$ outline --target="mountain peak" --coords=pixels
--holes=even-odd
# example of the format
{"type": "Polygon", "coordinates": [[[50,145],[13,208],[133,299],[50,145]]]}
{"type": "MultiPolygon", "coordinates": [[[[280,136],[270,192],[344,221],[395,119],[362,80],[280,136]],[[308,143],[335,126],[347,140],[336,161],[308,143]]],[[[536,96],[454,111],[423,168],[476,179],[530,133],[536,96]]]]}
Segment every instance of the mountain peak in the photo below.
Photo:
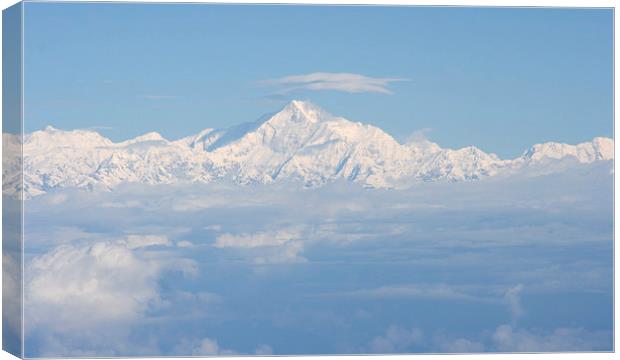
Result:
{"type": "Polygon", "coordinates": [[[529,162],[535,162],[547,159],[560,159],[566,157],[572,157],[583,163],[591,162],[597,160],[612,160],[614,157],[614,143],[613,139],[602,137],[595,137],[593,140],[575,145],[571,145],[557,142],[548,142],[534,145],[523,154],[522,158],[529,162]]]}
{"type": "Polygon", "coordinates": [[[148,132],[148,133],[138,136],[132,139],[127,140],[120,143],[120,145],[124,145],[125,146],[144,143],[151,143],[156,142],[167,143],[167,140],[160,135],[159,133],[155,132],[148,132]]]}
{"type": "Polygon", "coordinates": [[[273,120],[280,119],[285,119],[297,123],[307,122],[316,123],[331,118],[332,116],[324,110],[316,105],[308,101],[293,100],[288,104],[278,113],[272,117],[273,120]]]}
{"type": "Polygon", "coordinates": [[[44,128],[46,129],[33,132],[24,136],[24,142],[45,150],[61,146],[68,147],[87,148],[101,146],[107,146],[114,143],[93,130],[62,130],[49,125],[44,128]]]}
{"type": "Polygon", "coordinates": [[[147,133],[139,136],[133,139],[137,142],[150,141],[165,141],[165,140],[159,133],[155,132],[149,132],[147,133]]]}
{"type": "Polygon", "coordinates": [[[310,108],[315,107],[313,108],[318,108],[318,106],[317,106],[312,103],[308,101],[306,101],[294,99],[290,101],[286,107],[296,108],[301,110],[305,110],[306,108],[310,108]]]}

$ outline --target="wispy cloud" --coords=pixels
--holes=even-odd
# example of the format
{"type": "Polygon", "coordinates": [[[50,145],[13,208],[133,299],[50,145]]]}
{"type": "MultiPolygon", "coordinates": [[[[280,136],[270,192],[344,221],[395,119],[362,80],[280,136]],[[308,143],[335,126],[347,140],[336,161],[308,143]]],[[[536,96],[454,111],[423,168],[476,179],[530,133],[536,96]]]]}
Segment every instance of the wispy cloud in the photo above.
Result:
{"type": "Polygon", "coordinates": [[[236,235],[226,233],[217,237],[215,247],[221,248],[228,247],[251,248],[266,246],[279,246],[291,241],[299,239],[301,235],[300,229],[292,228],[290,229],[283,229],[276,231],[259,232],[251,234],[247,233],[236,235]]]}
{"type": "Polygon", "coordinates": [[[428,141],[428,134],[434,129],[430,128],[423,128],[415,131],[409,135],[405,138],[405,143],[417,143],[421,142],[428,141]]]}
{"type": "Polygon", "coordinates": [[[523,289],[523,284],[519,284],[507,290],[504,296],[505,300],[509,306],[511,314],[513,325],[516,323],[517,319],[523,315],[524,311],[521,305],[520,294],[523,289]]]}
{"type": "Polygon", "coordinates": [[[409,79],[392,77],[376,78],[354,73],[338,73],[316,72],[307,74],[293,75],[280,78],[263,81],[263,84],[267,85],[282,86],[283,88],[275,93],[280,95],[301,90],[310,90],[314,91],[327,90],[331,90],[352,93],[377,93],[390,94],[393,92],[387,87],[394,82],[407,81],[409,79]]]}
{"type": "Polygon", "coordinates": [[[256,249],[259,251],[253,252],[253,259],[255,264],[276,264],[285,263],[306,262],[307,260],[299,255],[303,250],[304,246],[301,240],[302,236],[302,228],[285,228],[277,231],[269,231],[253,233],[245,233],[236,235],[227,233],[221,235],[217,237],[214,246],[219,248],[256,249]]]}
{"type": "Polygon", "coordinates": [[[391,325],[382,336],[378,336],[374,338],[369,345],[369,353],[387,354],[406,351],[411,345],[422,343],[424,336],[422,329],[414,328],[410,330],[395,325],[391,325]]]}

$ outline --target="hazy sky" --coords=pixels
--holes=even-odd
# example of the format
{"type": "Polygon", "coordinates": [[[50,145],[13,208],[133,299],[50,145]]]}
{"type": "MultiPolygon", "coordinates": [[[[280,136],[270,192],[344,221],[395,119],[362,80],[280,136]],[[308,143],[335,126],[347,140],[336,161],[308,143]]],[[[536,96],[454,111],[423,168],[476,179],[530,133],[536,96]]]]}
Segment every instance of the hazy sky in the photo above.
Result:
{"type": "Polygon", "coordinates": [[[309,100],[337,115],[379,126],[401,141],[422,128],[430,139],[448,148],[474,145],[504,157],[515,157],[532,144],[547,141],[577,143],[598,136],[612,136],[612,9],[530,9],[406,7],[244,6],[191,4],[109,4],[27,3],[25,7],[25,131],[41,129],[49,124],[62,129],[93,128],[116,141],[154,130],[173,140],[210,127],[224,127],[252,120],[280,108],[292,98],[309,100]]]}

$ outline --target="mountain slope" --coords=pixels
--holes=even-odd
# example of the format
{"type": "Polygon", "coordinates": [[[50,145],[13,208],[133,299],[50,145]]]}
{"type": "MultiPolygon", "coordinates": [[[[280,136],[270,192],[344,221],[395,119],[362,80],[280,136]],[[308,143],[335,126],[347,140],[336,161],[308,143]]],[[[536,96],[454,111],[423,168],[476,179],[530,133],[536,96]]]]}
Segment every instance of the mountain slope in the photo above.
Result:
{"type": "MultiPolygon", "coordinates": [[[[147,184],[169,184],[185,182],[209,182],[224,178],[240,184],[260,184],[284,180],[300,182],[306,186],[318,186],[341,178],[370,187],[388,188],[423,181],[455,181],[474,180],[501,174],[509,174],[524,168],[569,158],[581,163],[613,159],[613,139],[596,138],[591,142],[575,145],[548,143],[535,145],[517,159],[503,160],[492,154],[488,154],[473,146],[460,149],[444,149],[429,141],[400,144],[391,136],[378,128],[331,115],[313,104],[300,101],[293,101],[280,111],[253,122],[242,124],[226,129],[206,129],[198,134],[175,141],[169,141],[157,133],[149,133],[117,144],[95,132],[83,130],[65,131],[50,127],[24,136],[24,184],[28,197],[40,194],[54,188],[71,187],[90,189],[101,187],[111,189],[124,182],[135,182],[147,184]]],[[[15,192],[15,185],[5,184],[4,193],[15,192]]]]}

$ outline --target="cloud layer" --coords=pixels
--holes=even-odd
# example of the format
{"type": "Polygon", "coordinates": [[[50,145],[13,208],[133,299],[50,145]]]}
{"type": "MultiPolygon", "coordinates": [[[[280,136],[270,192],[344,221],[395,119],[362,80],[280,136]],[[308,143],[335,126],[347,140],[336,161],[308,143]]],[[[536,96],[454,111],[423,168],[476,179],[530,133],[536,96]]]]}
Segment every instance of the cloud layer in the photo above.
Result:
{"type": "Polygon", "coordinates": [[[96,355],[264,354],[334,354],[338,353],[611,350],[613,201],[611,169],[591,165],[575,173],[517,177],[467,183],[427,183],[404,190],[365,189],[346,183],[335,183],[319,189],[307,189],[289,184],[239,187],[228,183],[148,186],[128,184],[111,191],[84,192],[66,189],[29,200],[26,208],[26,332],[27,356],[96,355]]]}

